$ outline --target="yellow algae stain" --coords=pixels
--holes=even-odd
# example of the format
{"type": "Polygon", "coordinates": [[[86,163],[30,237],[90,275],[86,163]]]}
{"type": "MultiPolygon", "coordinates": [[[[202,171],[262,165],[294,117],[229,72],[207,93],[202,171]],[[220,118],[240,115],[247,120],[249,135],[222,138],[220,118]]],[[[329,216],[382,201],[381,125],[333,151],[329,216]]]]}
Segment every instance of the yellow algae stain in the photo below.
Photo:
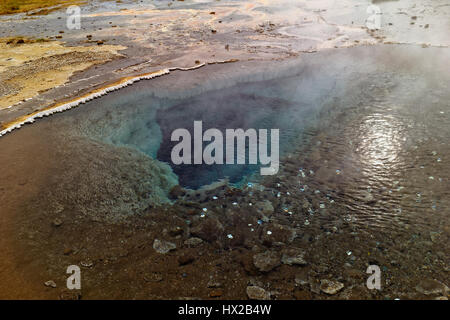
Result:
{"type": "MultiPolygon", "coordinates": [[[[114,88],[118,88],[126,86],[130,81],[134,82],[137,80],[148,78],[149,79],[160,76],[169,72],[169,68],[142,74],[138,76],[131,76],[123,77],[120,79],[103,87],[92,90],[87,93],[69,100],[66,100],[53,104],[42,109],[18,118],[4,125],[0,129],[0,137],[4,134],[1,130],[5,130],[11,128],[13,128],[18,125],[23,125],[31,120],[35,121],[36,117],[40,117],[48,111],[50,111],[49,114],[51,114],[55,111],[60,107],[66,106],[72,103],[76,106],[87,101],[91,100],[96,97],[106,94],[107,89],[114,88]]],[[[184,70],[182,68],[173,68],[177,69],[184,70]]],[[[70,109],[71,107],[66,108],[70,109]]]]}
{"type": "Polygon", "coordinates": [[[91,91],[81,96],[55,103],[32,113],[20,117],[0,127],[0,137],[25,124],[34,122],[36,119],[53,114],[53,113],[68,110],[81,104],[102,96],[108,93],[108,92],[120,89],[141,80],[149,80],[169,73],[176,70],[185,71],[198,69],[206,65],[222,64],[238,62],[240,59],[229,59],[218,61],[198,64],[191,67],[175,67],[163,69],[135,76],[130,76],[124,77],[114,82],[91,91]]]}
{"type": "Polygon", "coordinates": [[[0,39],[0,110],[7,108],[29,98],[33,97],[39,93],[64,84],[75,72],[84,70],[96,64],[104,63],[120,56],[119,51],[127,48],[123,46],[111,45],[77,47],[66,47],[60,42],[54,41],[48,42],[25,43],[18,45],[10,45],[0,39]]]}
{"type": "Polygon", "coordinates": [[[77,0],[0,0],[0,14],[14,14],[39,9],[43,9],[41,10],[37,11],[33,14],[47,14],[52,11],[55,10],[72,5],[78,5],[85,4],[87,1],[77,0]]]}

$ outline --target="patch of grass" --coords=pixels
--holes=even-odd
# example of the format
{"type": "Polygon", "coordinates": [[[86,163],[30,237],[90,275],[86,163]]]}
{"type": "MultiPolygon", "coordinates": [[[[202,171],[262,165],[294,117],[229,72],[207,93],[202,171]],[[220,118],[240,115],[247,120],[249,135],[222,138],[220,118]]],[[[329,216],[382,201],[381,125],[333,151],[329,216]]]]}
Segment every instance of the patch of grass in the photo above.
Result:
{"type": "MultiPolygon", "coordinates": [[[[79,4],[84,3],[87,1],[73,0],[0,0],[0,14],[13,14],[23,12],[27,12],[31,10],[34,10],[42,8],[46,8],[56,6],[65,7],[74,4],[79,4]]],[[[48,14],[51,10],[42,10],[42,14],[48,14]]]]}

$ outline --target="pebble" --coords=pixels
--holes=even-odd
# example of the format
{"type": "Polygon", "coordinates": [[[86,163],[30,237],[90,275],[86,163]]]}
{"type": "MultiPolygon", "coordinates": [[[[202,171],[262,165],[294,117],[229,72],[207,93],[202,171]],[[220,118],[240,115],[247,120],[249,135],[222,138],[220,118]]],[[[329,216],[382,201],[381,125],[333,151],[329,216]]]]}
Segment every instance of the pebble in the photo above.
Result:
{"type": "Polygon", "coordinates": [[[222,283],[221,283],[218,281],[214,279],[210,279],[210,280],[207,285],[208,288],[218,288],[222,287],[222,283]]]}
{"type": "Polygon", "coordinates": [[[93,262],[91,260],[87,259],[87,260],[82,261],[81,260],[80,265],[87,268],[91,268],[93,266],[93,262]]]}
{"type": "Polygon", "coordinates": [[[155,250],[156,251],[161,254],[164,254],[168,253],[168,252],[176,249],[176,245],[173,243],[167,241],[156,239],[155,239],[153,243],[153,247],[155,250]]]}
{"type": "Polygon", "coordinates": [[[57,286],[56,283],[52,280],[48,280],[50,281],[47,281],[43,284],[47,287],[57,288],[55,287],[57,286]]]}
{"type": "Polygon", "coordinates": [[[436,242],[438,241],[440,237],[440,233],[439,232],[435,232],[434,231],[430,232],[430,237],[432,242],[436,242]]]}
{"type": "Polygon", "coordinates": [[[58,227],[62,225],[63,223],[63,221],[61,219],[57,218],[53,220],[52,225],[56,227],[58,227]]]}
{"type": "Polygon", "coordinates": [[[362,200],[367,203],[370,202],[372,202],[374,200],[373,196],[370,192],[364,191],[362,194],[362,200]]]}
{"type": "Polygon", "coordinates": [[[203,240],[199,238],[195,237],[193,237],[184,241],[184,244],[189,247],[196,247],[202,244],[203,242],[203,240]]]}
{"type": "Polygon", "coordinates": [[[303,250],[299,249],[288,249],[283,253],[282,258],[281,260],[283,264],[292,265],[307,265],[307,263],[304,258],[305,253],[303,250]]]}
{"type": "Polygon", "coordinates": [[[257,286],[249,286],[246,288],[246,292],[249,298],[255,300],[268,300],[270,299],[270,295],[262,288],[257,286]]]}
{"type": "Polygon", "coordinates": [[[147,282],[161,282],[163,279],[162,275],[158,273],[154,272],[155,273],[152,273],[144,275],[144,280],[147,282]]]}
{"type": "Polygon", "coordinates": [[[320,290],[325,293],[330,295],[334,295],[335,294],[344,288],[344,284],[340,282],[324,279],[320,281],[320,290]]]}
{"type": "Polygon", "coordinates": [[[436,280],[432,279],[425,279],[421,281],[420,281],[416,288],[417,291],[425,295],[433,295],[442,294],[446,295],[448,293],[449,289],[447,286],[440,282],[436,280]]]}
{"type": "Polygon", "coordinates": [[[174,237],[179,235],[183,234],[184,230],[180,227],[176,226],[178,227],[172,228],[173,229],[169,230],[169,234],[174,237]]]}
{"type": "Polygon", "coordinates": [[[212,290],[209,295],[209,296],[213,298],[216,297],[221,297],[223,295],[223,291],[220,289],[215,289],[217,290],[212,290]]]}

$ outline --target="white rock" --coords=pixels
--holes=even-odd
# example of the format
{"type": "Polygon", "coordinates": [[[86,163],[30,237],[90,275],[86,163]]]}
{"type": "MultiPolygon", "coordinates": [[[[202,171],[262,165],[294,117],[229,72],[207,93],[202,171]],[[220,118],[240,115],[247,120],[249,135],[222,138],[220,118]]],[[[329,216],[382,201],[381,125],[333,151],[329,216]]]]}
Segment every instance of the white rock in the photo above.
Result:
{"type": "Polygon", "coordinates": [[[262,288],[257,286],[249,286],[246,288],[246,292],[249,298],[255,300],[266,300],[270,299],[270,295],[262,288]]]}
{"type": "Polygon", "coordinates": [[[176,245],[173,243],[167,241],[156,239],[155,239],[153,243],[153,247],[158,253],[165,254],[171,251],[176,249],[176,245]]]}
{"type": "Polygon", "coordinates": [[[340,291],[340,290],[344,288],[344,284],[341,283],[337,281],[333,281],[325,279],[323,279],[322,281],[321,279],[320,290],[323,292],[327,294],[333,295],[340,291]]]}
{"type": "Polygon", "coordinates": [[[53,280],[48,280],[50,281],[47,281],[43,284],[48,287],[56,288],[57,285],[56,284],[53,280]]]}

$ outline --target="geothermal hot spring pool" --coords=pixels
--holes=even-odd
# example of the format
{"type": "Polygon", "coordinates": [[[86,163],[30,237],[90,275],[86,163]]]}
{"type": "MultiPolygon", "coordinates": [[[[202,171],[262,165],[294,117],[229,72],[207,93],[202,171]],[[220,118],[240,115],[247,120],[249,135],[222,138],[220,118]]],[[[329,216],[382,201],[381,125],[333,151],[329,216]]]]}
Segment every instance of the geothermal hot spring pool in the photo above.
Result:
{"type": "MultiPolygon", "coordinates": [[[[351,258],[355,251],[370,258],[358,245],[361,239],[374,239],[382,260],[402,271],[405,278],[428,271],[434,277],[446,278],[448,253],[450,190],[449,178],[450,94],[449,50],[444,48],[418,48],[411,46],[385,46],[344,49],[303,55],[290,61],[251,65],[247,63],[212,65],[193,71],[177,71],[157,79],[142,81],[63,113],[40,120],[0,139],[0,146],[16,136],[31,141],[42,150],[37,157],[48,157],[48,167],[44,172],[40,199],[23,210],[45,210],[62,206],[77,215],[89,216],[96,221],[125,219],[148,209],[162,206],[167,209],[177,200],[168,194],[178,184],[187,190],[182,201],[209,208],[214,206],[214,201],[222,201],[221,210],[254,210],[251,205],[263,201],[272,202],[273,212],[255,211],[261,228],[275,220],[296,230],[297,236],[311,242],[316,237],[332,233],[345,233],[348,238],[339,245],[351,258]],[[258,165],[173,165],[169,156],[176,142],[171,142],[171,133],[179,127],[192,131],[194,121],[203,121],[203,129],[280,129],[280,169],[277,175],[261,177],[258,165]],[[227,198],[226,184],[242,191],[227,198]]],[[[246,232],[250,234],[258,225],[245,224],[246,232]]],[[[32,151],[23,151],[21,158],[31,157],[32,151]]],[[[227,217],[223,215],[219,217],[227,230],[227,217]]]]}

